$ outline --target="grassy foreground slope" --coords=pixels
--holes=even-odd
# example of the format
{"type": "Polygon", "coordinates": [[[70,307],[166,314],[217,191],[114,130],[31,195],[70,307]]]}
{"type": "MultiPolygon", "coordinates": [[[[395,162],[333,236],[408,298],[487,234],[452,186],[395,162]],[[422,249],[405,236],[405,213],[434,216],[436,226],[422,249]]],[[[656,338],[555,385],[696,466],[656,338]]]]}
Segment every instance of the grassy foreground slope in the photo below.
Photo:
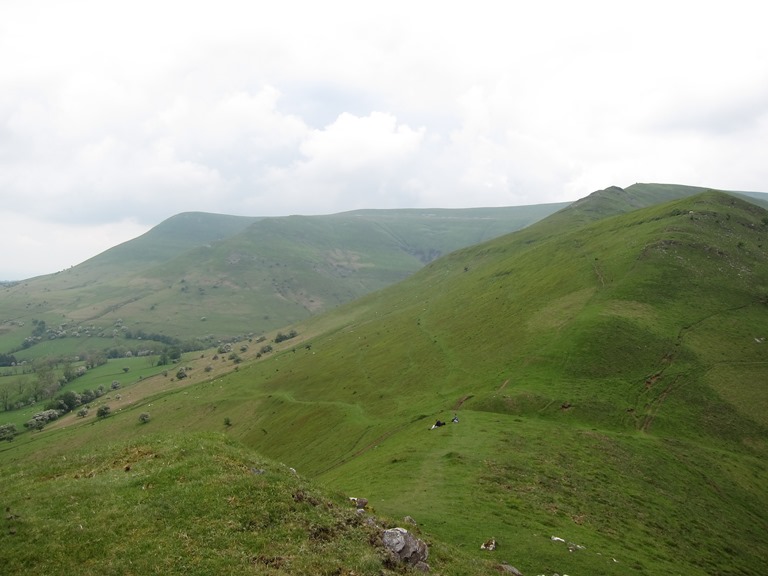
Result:
{"type": "Polygon", "coordinates": [[[441,258],[403,282],[297,326],[300,336],[265,359],[242,365],[228,376],[198,377],[196,385],[166,392],[164,383],[104,421],[70,419],[57,428],[22,436],[0,453],[5,467],[67,454],[71,447],[141,438],[148,430],[181,432],[220,431],[346,495],[366,496],[377,511],[392,517],[413,516],[424,533],[477,557],[503,558],[528,574],[762,574],[768,561],[768,397],[766,393],[768,304],[768,212],[724,193],[710,192],[617,215],[554,227],[547,220],[516,233],[441,258]],[[500,544],[494,553],[480,550],[479,544],[492,537],[500,544]],[[137,424],[142,410],[152,413],[150,425],[137,424]],[[444,427],[428,430],[437,417],[450,423],[444,427]]]}
{"type": "MultiPolygon", "coordinates": [[[[390,562],[382,545],[382,531],[396,524],[384,517],[357,514],[348,499],[339,493],[324,491],[283,465],[258,456],[220,434],[194,435],[149,435],[138,441],[102,446],[79,452],[70,452],[63,458],[43,460],[4,468],[2,498],[5,512],[0,539],[0,558],[3,574],[41,573],[50,575],[93,574],[225,574],[379,575],[402,573],[390,562]]],[[[495,571],[498,564],[471,558],[437,542],[431,547],[429,560],[451,574],[480,575],[495,571]]]]}

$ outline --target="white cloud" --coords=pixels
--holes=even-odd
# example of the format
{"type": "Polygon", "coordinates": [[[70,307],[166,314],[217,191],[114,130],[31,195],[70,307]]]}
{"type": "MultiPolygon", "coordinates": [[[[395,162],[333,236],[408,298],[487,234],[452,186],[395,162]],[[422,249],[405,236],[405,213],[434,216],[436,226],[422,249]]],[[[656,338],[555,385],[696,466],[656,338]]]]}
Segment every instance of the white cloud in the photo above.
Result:
{"type": "Polygon", "coordinates": [[[41,226],[38,222],[25,216],[7,211],[0,211],[0,220],[3,224],[3,236],[6,246],[12,247],[4,252],[2,269],[4,280],[18,280],[32,277],[45,273],[52,273],[78,264],[100,253],[106,248],[114,246],[143,234],[149,228],[130,220],[111,222],[88,226],[71,226],[63,224],[47,223],[41,226]],[[41,256],[45,267],[41,269],[41,256]],[[51,263],[56,263],[56,268],[51,268],[51,263]]]}
{"type": "MultiPolygon", "coordinates": [[[[743,190],[766,190],[764,142],[768,141],[768,79],[763,59],[768,50],[759,1],[742,0],[720,3],[651,0],[631,6],[606,0],[517,2],[508,5],[482,0],[470,4],[322,2],[294,1],[270,4],[225,0],[216,3],[138,0],[124,5],[93,0],[8,0],[0,4],[0,199],[15,212],[0,219],[4,231],[23,221],[34,239],[50,226],[89,227],[126,220],[149,226],[180,211],[199,210],[252,215],[335,212],[362,207],[512,205],[576,199],[602,187],[644,181],[665,181],[743,190]]],[[[68,265],[40,252],[38,274],[68,265]]]]}
{"type": "MultiPolygon", "coordinates": [[[[421,142],[424,136],[424,128],[414,129],[397,121],[393,115],[373,111],[369,116],[359,117],[344,112],[331,124],[322,129],[315,129],[308,133],[299,146],[302,157],[285,167],[276,168],[269,173],[264,183],[274,210],[276,204],[282,212],[297,212],[294,207],[302,205],[302,213],[327,213],[337,211],[334,207],[345,206],[345,210],[368,207],[372,204],[380,206],[399,206],[403,200],[402,191],[415,159],[419,156],[421,142]]],[[[254,200],[264,201],[263,197],[256,196],[254,200]]]]}
{"type": "Polygon", "coordinates": [[[313,171],[339,173],[352,172],[358,170],[375,168],[380,165],[386,165],[416,152],[425,129],[414,130],[406,125],[399,124],[393,115],[373,111],[368,117],[359,118],[345,112],[331,125],[321,130],[313,130],[301,144],[300,150],[307,158],[305,169],[313,171]]]}

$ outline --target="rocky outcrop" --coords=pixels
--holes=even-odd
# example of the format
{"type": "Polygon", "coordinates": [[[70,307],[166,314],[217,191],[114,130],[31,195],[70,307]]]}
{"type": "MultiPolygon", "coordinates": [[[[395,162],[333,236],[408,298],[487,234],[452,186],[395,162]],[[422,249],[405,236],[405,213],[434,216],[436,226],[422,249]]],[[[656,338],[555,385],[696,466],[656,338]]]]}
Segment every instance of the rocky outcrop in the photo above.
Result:
{"type": "Polygon", "coordinates": [[[429,566],[426,562],[428,555],[428,547],[425,542],[415,537],[404,528],[397,527],[390,529],[384,530],[382,534],[382,539],[384,546],[389,552],[391,560],[395,563],[405,563],[423,571],[429,571],[429,566]]]}

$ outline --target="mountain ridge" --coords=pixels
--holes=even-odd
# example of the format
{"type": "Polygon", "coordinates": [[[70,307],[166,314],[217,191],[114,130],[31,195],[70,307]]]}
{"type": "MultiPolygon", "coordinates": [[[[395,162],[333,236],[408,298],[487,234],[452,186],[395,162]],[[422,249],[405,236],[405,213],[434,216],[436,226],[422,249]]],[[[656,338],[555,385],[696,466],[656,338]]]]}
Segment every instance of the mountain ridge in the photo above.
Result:
{"type": "MultiPolygon", "coordinates": [[[[768,212],[756,204],[720,191],[703,192],[599,218],[559,212],[519,231],[452,252],[428,263],[407,279],[293,325],[298,336],[257,355],[258,345],[243,341],[242,363],[213,351],[185,355],[183,382],[161,373],[124,387],[121,398],[100,401],[120,408],[103,422],[69,416],[39,434],[22,434],[0,459],[44,458],[93,443],[140,438],[146,433],[136,417],[151,411],[153,430],[187,434],[216,431],[341,493],[366,497],[375,509],[397,519],[409,514],[429,537],[483,558],[480,544],[493,536],[504,559],[525,573],[644,574],[759,574],[768,556],[768,467],[768,399],[763,384],[768,366],[764,341],[768,317],[768,212]],[[431,429],[437,418],[449,424],[431,429]]],[[[588,214],[607,213],[626,202],[621,191],[608,190],[591,198],[588,214]]]]}

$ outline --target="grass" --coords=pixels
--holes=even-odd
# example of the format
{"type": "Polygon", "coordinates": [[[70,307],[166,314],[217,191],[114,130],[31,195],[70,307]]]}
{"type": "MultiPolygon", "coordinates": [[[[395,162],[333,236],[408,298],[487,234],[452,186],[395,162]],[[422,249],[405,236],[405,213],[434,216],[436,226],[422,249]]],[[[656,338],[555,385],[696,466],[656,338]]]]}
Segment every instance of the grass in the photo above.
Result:
{"type": "MultiPolygon", "coordinates": [[[[0,536],[0,555],[5,573],[86,574],[217,574],[238,572],[260,574],[389,574],[387,558],[381,544],[381,530],[394,525],[389,519],[357,514],[345,496],[320,490],[315,484],[295,474],[287,466],[259,457],[221,435],[172,435],[146,436],[137,441],[67,454],[65,458],[48,459],[3,470],[1,499],[7,513],[0,536]]],[[[468,559],[460,553],[438,545],[430,559],[433,565],[455,574],[483,574],[493,565],[468,559]]]]}
{"type": "Polygon", "coordinates": [[[506,561],[531,574],[761,574],[768,559],[767,453],[764,380],[766,361],[761,335],[767,323],[768,256],[762,245],[764,210],[722,194],[709,193],[544,234],[537,225],[496,241],[459,251],[428,265],[406,281],[295,326],[300,336],[257,361],[251,356],[237,366],[225,361],[211,374],[201,370],[209,358],[187,358],[191,378],[181,383],[157,375],[131,385],[131,397],[106,420],[70,418],[0,448],[0,480],[15,471],[102,446],[137,445],[151,432],[180,440],[215,433],[247,447],[249,457],[286,463],[323,490],[368,498],[375,512],[396,519],[410,514],[436,551],[435,571],[447,574],[484,573],[459,562],[506,561]],[[435,419],[447,420],[457,412],[461,422],[429,431],[435,419]],[[493,536],[500,544],[495,554],[480,550],[480,544],[493,536]],[[148,425],[137,422],[141,412],[152,414],[148,425]]]}
{"type": "MultiPolygon", "coordinates": [[[[166,221],[139,238],[113,248],[80,265],[58,273],[0,287],[0,351],[16,350],[30,333],[33,319],[44,320],[49,327],[65,326],[68,331],[91,326],[94,333],[106,331],[106,336],[87,343],[101,350],[114,345],[112,332],[117,322],[129,331],[169,336],[183,340],[208,339],[209,343],[250,333],[259,334],[279,329],[401,280],[441,254],[522,228],[566,205],[554,204],[524,207],[442,210],[372,210],[320,216],[294,216],[279,218],[252,218],[196,213],[181,214],[166,221]]],[[[56,346],[64,353],[82,352],[84,343],[70,337],[56,346]]],[[[43,350],[29,350],[20,357],[45,355],[43,350]]]]}

